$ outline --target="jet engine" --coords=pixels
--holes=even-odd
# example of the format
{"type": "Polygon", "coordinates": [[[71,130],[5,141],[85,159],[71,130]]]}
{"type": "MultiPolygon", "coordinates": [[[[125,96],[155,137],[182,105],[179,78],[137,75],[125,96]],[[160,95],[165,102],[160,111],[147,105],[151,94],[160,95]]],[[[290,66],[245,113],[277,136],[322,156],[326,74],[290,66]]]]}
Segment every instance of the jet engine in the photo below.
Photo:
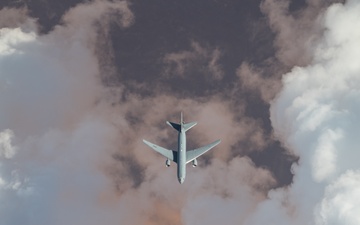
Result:
{"type": "Polygon", "coordinates": [[[192,166],[195,167],[197,166],[197,160],[195,158],[192,162],[192,166]]]}
{"type": "Polygon", "coordinates": [[[166,161],[166,167],[169,167],[171,162],[170,161],[168,158],[166,161]]]}

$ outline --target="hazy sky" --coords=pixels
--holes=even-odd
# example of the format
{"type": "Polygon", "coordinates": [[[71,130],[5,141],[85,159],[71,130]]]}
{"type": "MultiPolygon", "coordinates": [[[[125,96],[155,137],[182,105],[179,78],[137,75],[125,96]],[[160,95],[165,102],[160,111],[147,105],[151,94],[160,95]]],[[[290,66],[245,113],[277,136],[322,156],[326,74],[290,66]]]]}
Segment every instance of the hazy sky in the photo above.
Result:
{"type": "Polygon", "coordinates": [[[357,28],[360,24],[360,1],[284,0],[221,0],[180,1],[168,0],[142,1],[72,1],[20,1],[0,2],[0,99],[0,225],[21,224],[92,224],[220,224],[320,224],[359,224],[360,197],[359,186],[360,168],[356,160],[359,156],[360,74],[359,58],[360,34],[357,28]],[[199,159],[197,168],[188,167],[187,179],[183,185],[178,184],[176,177],[176,166],[165,168],[165,160],[142,143],[143,138],[168,148],[176,148],[176,132],[165,124],[166,120],[178,122],[182,110],[186,121],[197,121],[198,125],[188,132],[188,148],[194,148],[222,138],[220,145],[199,159]]]}

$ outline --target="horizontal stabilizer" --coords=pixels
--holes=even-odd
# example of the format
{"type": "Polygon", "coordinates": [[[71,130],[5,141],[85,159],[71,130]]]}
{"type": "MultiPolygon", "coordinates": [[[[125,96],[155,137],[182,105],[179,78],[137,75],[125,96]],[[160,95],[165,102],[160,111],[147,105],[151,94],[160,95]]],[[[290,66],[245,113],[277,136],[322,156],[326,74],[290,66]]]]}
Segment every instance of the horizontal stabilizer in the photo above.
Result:
{"type": "Polygon", "coordinates": [[[181,127],[180,124],[175,123],[167,121],[166,122],[167,124],[172,127],[179,132],[181,131],[181,127]]]}
{"type": "Polygon", "coordinates": [[[145,140],[143,140],[144,143],[153,149],[157,152],[161,154],[167,158],[177,163],[177,152],[170,150],[167,149],[154,144],[145,140]]]}
{"type": "Polygon", "coordinates": [[[187,123],[183,125],[183,127],[185,131],[185,132],[192,128],[193,127],[198,123],[196,122],[189,122],[191,123],[187,123]]]}
{"type": "Polygon", "coordinates": [[[191,150],[186,152],[186,163],[187,163],[195,159],[208,151],[217,145],[222,141],[220,140],[218,140],[206,146],[198,148],[198,149],[191,150]]]}

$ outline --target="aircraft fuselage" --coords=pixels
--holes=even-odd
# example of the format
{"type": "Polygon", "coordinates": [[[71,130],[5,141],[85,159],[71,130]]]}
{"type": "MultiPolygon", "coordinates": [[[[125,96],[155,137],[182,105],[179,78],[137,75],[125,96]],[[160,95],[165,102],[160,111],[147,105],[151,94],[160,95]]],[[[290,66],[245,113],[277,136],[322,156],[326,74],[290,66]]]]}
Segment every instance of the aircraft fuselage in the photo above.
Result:
{"type": "Polygon", "coordinates": [[[181,184],[184,182],[186,174],[186,134],[183,128],[183,124],[181,124],[181,129],[179,133],[178,134],[178,148],[177,157],[178,155],[177,172],[178,180],[181,184]]]}

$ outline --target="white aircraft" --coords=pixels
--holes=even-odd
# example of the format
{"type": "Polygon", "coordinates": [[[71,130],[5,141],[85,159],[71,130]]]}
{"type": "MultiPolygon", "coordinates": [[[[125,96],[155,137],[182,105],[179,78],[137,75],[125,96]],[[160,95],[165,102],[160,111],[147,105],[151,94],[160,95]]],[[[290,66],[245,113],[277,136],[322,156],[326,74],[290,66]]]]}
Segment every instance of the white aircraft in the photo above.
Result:
{"type": "Polygon", "coordinates": [[[186,164],[192,161],[193,167],[197,167],[197,162],[196,158],[200,156],[217,145],[222,141],[218,140],[206,146],[195,149],[194,150],[186,151],[186,132],[197,124],[198,122],[184,123],[182,114],[181,112],[181,117],[180,124],[174,123],[167,121],[166,123],[178,131],[178,151],[169,150],[165,148],[159,146],[145,140],[142,141],[153,149],[167,158],[166,162],[166,166],[169,167],[172,160],[174,162],[178,164],[177,170],[177,174],[180,185],[184,182],[186,174],[186,164]]]}

